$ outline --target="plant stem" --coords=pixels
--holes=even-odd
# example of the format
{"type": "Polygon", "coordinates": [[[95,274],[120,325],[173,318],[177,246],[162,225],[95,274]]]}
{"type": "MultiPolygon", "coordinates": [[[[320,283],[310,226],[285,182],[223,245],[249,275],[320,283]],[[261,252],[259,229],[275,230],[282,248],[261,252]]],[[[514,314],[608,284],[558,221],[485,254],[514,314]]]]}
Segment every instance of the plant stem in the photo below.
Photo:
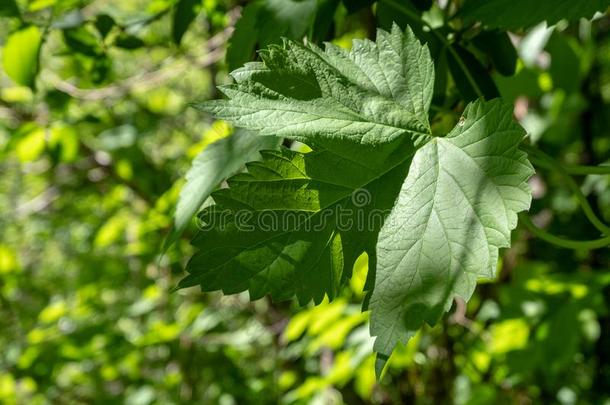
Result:
{"type": "Polygon", "coordinates": [[[519,219],[533,235],[545,241],[560,247],[577,250],[592,250],[606,247],[610,245],[610,237],[608,236],[600,239],[585,241],[578,241],[561,238],[551,234],[535,225],[527,214],[520,214],[519,219]]]}
{"type": "MultiPolygon", "coordinates": [[[[598,166],[576,165],[560,165],[567,174],[574,175],[610,175],[610,165],[606,166],[598,166]]],[[[538,155],[543,156],[543,155],[554,161],[550,156],[543,152],[539,149],[527,144],[522,144],[522,149],[529,153],[538,155]]]]}
{"type": "Polygon", "coordinates": [[[448,39],[435,29],[427,22],[420,17],[417,13],[415,13],[407,7],[394,0],[386,0],[386,2],[409,17],[418,21],[423,25],[425,25],[432,33],[435,36],[441,41],[457,62],[459,67],[463,72],[478,97],[484,98],[484,95],[480,88],[472,76],[469,70],[462,59],[452,46],[448,39]]]}
{"type": "Polygon", "coordinates": [[[525,144],[523,148],[531,155],[530,160],[540,166],[551,170],[555,170],[564,180],[575,195],[587,219],[601,232],[606,235],[610,235],[610,227],[605,224],[596,214],[578,185],[563,166],[541,150],[525,144]]]}

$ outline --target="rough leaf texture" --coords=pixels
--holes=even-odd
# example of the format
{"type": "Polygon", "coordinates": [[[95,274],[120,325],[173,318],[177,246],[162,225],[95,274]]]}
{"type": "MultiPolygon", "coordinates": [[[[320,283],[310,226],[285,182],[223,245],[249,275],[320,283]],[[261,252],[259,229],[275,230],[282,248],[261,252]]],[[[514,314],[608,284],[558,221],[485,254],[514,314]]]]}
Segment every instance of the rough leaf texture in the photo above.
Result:
{"type": "Polygon", "coordinates": [[[434,68],[427,48],[419,43],[410,30],[403,34],[395,25],[390,33],[379,30],[376,41],[355,41],[350,52],[330,45],[324,50],[287,41],[264,52],[260,63],[251,63],[233,73],[236,83],[222,89],[229,99],[203,103],[202,109],[263,135],[273,135],[304,141],[315,151],[303,154],[289,151],[265,152],[263,162],[248,165],[248,172],[229,179],[229,187],[212,194],[217,204],[203,212],[204,222],[213,222],[223,215],[229,218],[225,227],[202,231],[194,243],[200,249],[189,264],[184,286],[200,284],[205,291],[220,289],[227,293],[249,290],[252,299],[267,294],[278,300],[296,295],[301,303],[334,296],[350,275],[354,260],[363,250],[369,253],[369,305],[372,331],[381,366],[398,342],[405,342],[424,321],[434,323],[450,305],[454,295],[469,299],[478,278],[494,276],[499,249],[510,244],[510,233],[517,223],[516,212],[529,208],[530,194],[526,181],[533,171],[524,154],[517,148],[525,132],[512,120],[512,106],[479,100],[468,106],[459,124],[447,135],[431,133],[428,116],[433,89],[434,68]],[[340,227],[337,214],[327,214],[328,208],[348,211],[353,218],[365,218],[360,226],[340,227]],[[357,204],[353,195],[364,188],[370,197],[366,205],[357,204]],[[263,220],[270,212],[276,227],[268,227],[263,220]],[[299,214],[299,220],[288,222],[284,213],[299,214]],[[383,211],[381,220],[371,214],[383,211]]]}
{"type": "Polygon", "coordinates": [[[396,25],[391,33],[379,30],[376,44],[366,39],[355,41],[352,50],[348,52],[329,43],[325,52],[314,45],[303,45],[287,40],[282,46],[272,46],[261,53],[262,62],[249,63],[231,74],[237,83],[220,88],[229,100],[214,100],[199,105],[202,109],[242,127],[257,131],[262,135],[274,135],[322,145],[337,151],[337,140],[353,141],[361,144],[376,145],[391,142],[406,135],[419,137],[431,135],[427,115],[433,91],[433,66],[427,47],[420,45],[410,30],[404,36],[396,25]]]}

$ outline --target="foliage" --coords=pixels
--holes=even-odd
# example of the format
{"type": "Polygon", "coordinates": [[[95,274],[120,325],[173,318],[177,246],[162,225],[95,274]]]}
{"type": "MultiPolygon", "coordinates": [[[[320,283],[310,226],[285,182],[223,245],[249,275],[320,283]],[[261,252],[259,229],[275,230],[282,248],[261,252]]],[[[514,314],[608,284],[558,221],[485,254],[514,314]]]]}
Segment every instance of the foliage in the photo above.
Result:
{"type": "Polygon", "coordinates": [[[604,403],[610,400],[610,255],[610,143],[607,138],[610,97],[609,20],[606,1],[348,0],[256,1],[210,0],[5,0],[0,3],[0,348],[0,403],[459,403],[604,403]]]}

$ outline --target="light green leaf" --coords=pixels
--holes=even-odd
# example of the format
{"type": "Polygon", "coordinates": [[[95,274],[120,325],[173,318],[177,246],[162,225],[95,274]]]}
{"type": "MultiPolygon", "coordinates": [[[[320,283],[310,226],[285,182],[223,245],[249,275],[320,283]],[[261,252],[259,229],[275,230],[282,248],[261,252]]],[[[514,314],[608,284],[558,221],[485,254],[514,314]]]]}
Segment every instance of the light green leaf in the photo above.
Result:
{"type": "Polygon", "coordinates": [[[468,300],[474,291],[477,279],[494,277],[498,258],[498,249],[510,246],[510,233],[517,223],[517,212],[528,209],[531,197],[527,180],[534,172],[524,153],[517,148],[526,132],[512,119],[512,107],[497,100],[486,103],[478,101],[466,107],[460,124],[445,137],[434,139],[417,151],[395,205],[380,232],[377,253],[378,264],[374,289],[370,301],[372,335],[376,336],[375,348],[382,360],[388,358],[397,342],[405,343],[425,321],[433,325],[450,306],[455,295],[468,300]]]}
{"type": "Polygon", "coordinates": [[[238,130],[230,136],[221,139],[206,147],[194,160],[191,168],[186,175],[187,182],[181,191],[176,208],[174,223],[175,228],[169,240],[175,240],[184,230],[205,201],[219,183],[237,172],[248,162],[259,159],[259,151],[263,149],[272,149],[278,146],[279,140],[268,137],[257,137],[243,130],[238,130]]]}
{"type": "Polygon", "coordinates": [[[18,84],[25,86],[33,87],[36,75],[37,75],[39,66],[39,53],[42,40],[42,35],[38,27],[31,25],[14,32],[9,35],[2,51],[3,66],[7,75],[18,84]]]}
{"type": "Polygon", "coordinates": [[[575,21],[581,18],[592,18],[596,12],[604,12],[610,5],[610,0],[540,0],[533,2],[529,0],[483,0],[466,2],[461,12],[464,19],[468,22],[480,21],[485,25],[491,28],[502,28],[509,29],[528,28],[546,20],[550,26],[563,19],[575,21]]]}

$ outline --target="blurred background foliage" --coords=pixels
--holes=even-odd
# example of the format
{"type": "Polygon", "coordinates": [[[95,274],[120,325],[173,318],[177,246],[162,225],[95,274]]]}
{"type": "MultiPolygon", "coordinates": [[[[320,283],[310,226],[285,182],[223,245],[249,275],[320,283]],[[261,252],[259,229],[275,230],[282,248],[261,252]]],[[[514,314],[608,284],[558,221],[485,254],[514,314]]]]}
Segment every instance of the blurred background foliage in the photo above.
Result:
{"type": "MultiPolygon", "coordinates": [[[[348,289],[334,302],[300,309],[292,302],[249,301],[247,294],[225,297],[190,289],[173,292],[189,255],[194,225],[163,255],[161,247],[172,225],[172,214],[190,161],[210,144],[232,133],[231,127],[194,111],[187,103],[217,97],[215,86],[228,81],[227,72],[256,57],[256,49],[287,37],[332,42],[348,47],[352,38],[373,37],[376,25],[387,27],[392,21],[411,26],[432,49],[437,71],[436,105],[458,112],[473,93],[446,48],[421,27],[420,17],[450,37],[487,95],[499,94],[515,103],[515,114],[541,148],[565,163],[600,164],[610,159],[610,18],[599,13],[594,19],[513,28],[512,34],[471,24],[460,13],[462,1],[413,1],[263,0],[248,2],[229,0],[1,0],[0,13],[0,404],[126,403],[135,405],[192,403],[229,404],[260,403],[452,403],[464,404],[515,403],[610,404],[610,258],[607,249],[593,252],[562,250],[532,238],[523,228],[513,234],[513,248],[504,252],[498,281],[480,285],[468,306],[459,301],[440,326],[422,329],[408,345],[394,352],[383,380],[377,385],[366,314],[359,313],[368,260],[360,258],[348,289]]],[[[533,180],[535,221],[557,234],[585,240],[599,237],[580,212],[568,185],[558,170],[540,170],[533,180]]],[[[610,176],[588,175],[575,180],[606,221],[610,221],[610,176]]],[[[433,117],[438,128],[454,125],[453,116],[440,114],[433,117]]]]}

